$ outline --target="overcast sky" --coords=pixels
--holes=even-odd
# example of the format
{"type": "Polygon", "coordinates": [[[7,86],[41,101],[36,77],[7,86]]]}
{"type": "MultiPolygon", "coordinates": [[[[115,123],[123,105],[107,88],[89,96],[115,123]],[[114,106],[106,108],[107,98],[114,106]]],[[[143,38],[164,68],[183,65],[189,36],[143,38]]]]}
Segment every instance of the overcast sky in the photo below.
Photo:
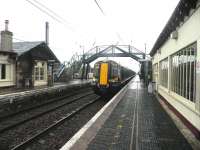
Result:
{"type": "MultiPolygon", "coordinates": [[[[4,20],[8,19],[10,21],[9,30],[13,32],[15,38],[27,41],[45,41],[45,21],[48,21],[50,25],[50,47],[56,55],[61,61],[68,60],[76,52],[81,53],[83,46],[85,51],[97,45],[114,44],[117,42],[120,44],[131,44],[144,52],[145,42],[147,45],[147,51],[150,51],[158,36],[169,19],[179,0],[105,0],[97,0],[104,12],[104,16],[97,6],[94,0],[37,0],[52,10],[63,19],[56,17],[60,20],[59,22],[53,19],[32,5],[26,0],[1,0],[0,11],[0,30],[4,30],[4,20]]],[[[34,0],[29,0],[30,1],[34,3],[34,0]]]]}

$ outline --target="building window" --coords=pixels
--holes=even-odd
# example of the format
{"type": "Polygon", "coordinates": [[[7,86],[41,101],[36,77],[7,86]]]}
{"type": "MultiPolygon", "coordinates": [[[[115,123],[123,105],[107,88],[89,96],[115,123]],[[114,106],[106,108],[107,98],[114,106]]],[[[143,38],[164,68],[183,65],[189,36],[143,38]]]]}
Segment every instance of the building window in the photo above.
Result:
{"type": "Polygon", "coordinates": [[[39,67],[35,67],[35,80],[39,80],[39,75],[40,77],[39,72],[39,67]]]}
{"type": "Polygon", "coordinates": [[[196,43],[193,44],[177,52],[171,56],[172,65],[171,72],[171,90],[176,93],[180,95],[189,100],[194,102],[195,98],[196,90],[196,52],[197,47],[196,43]]]}
{"type": "Polygon", "coordinates": [[[159,74],[160,76],[159,75],[160,78],[160,84],[165,87],[168,88],[168,58],[163,59],[165,60],[160,61],[160,66],[159,64],[160,68],[159,74]]]}
{"type": "Polygon", "coordinates": [[[153,81],[156,82],[157,82],[158,68],[158,64],[157,63],[153,65],[153,81]]]}
{"type": "Polygon", "coordinates": [[[0,80],[5,80],[6,78],[6,65],[4,64],[0,64],[0,80]]]}
{"type": "Polygon", "coordinates": [[[40,80],[44,80],[44,68],[40,68],[40,80]]]}
{"type": "Polygon", "coordinates": [[[35,80],[38,80],[36,81],[40,80],[44,80],[45,79],[44,75],[45,77],[44,69],[43,65],[42,67],[37,67],[39,66],[35,67],[35,80]]]}

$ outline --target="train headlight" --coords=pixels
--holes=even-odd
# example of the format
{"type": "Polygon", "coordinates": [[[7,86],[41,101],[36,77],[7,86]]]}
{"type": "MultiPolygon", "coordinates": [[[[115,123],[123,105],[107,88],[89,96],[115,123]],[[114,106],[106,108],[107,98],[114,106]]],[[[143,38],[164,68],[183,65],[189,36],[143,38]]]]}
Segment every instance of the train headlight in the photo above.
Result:
{"type": "Polygon", "coordinates": [[[114,79],[110,79],[109,81],[110,83],[114,83],[116,81],[114,79]]]}
{"type": "Polygon", "coordinates": [[[91,80],[94,82],[96,82],[96,79],[94,78],[91,80]]]}

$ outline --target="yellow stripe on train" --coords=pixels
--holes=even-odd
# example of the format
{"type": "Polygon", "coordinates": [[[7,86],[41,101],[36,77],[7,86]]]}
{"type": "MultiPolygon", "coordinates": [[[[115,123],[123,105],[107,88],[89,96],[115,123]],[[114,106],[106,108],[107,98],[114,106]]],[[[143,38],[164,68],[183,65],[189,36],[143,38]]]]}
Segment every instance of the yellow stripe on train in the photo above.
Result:
{"type": "Polygon", "coordinates": [[[108,63],[102,63],[100,67],[100,83],[98,84],[103,85],[107,85],[108,83],[108,63]]]}

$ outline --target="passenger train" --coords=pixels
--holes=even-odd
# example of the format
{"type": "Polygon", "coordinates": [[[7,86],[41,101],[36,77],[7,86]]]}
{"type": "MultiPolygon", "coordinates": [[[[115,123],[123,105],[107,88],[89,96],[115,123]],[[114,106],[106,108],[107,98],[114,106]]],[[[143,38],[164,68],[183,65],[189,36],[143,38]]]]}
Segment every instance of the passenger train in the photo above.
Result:
{"type": "Polygon", "coordinates": [[[135,72],[122,66],[114,61],[110,60],[106,60],[108,61],[99,61],[94,64],[94,71],[93,84],[92,82],[93,88],[96,94],[101,95],[110,93],[114,93],[116,92],[132,78],[135,74],[135,72]]]}

